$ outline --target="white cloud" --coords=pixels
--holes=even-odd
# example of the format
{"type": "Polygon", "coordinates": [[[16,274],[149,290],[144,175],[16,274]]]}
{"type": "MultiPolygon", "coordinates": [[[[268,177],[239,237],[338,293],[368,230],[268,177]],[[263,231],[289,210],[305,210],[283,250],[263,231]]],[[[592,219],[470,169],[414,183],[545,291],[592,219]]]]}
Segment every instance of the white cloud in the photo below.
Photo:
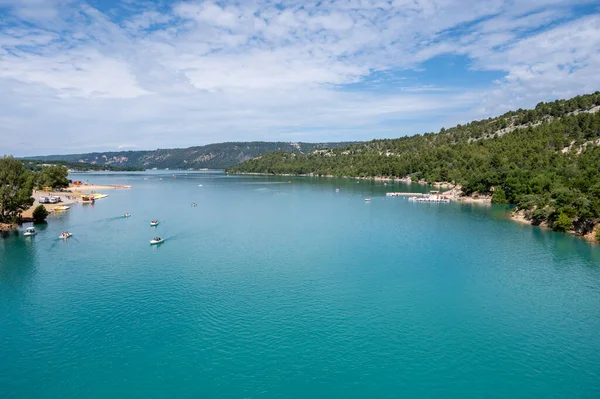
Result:
{"type": "Polygon", "coordinates": [[[600,15],[576,16],[571,3],[563,0],[519,2],[461,0],[380,0],[322,1],[319,5],[296,1],[211,2],[186,1],[159,8],[131,1],[123,12],[104,13],[86,3],[57,0],[0,0],[0,9],[7,17],[0,27],[0,91],[1,151],[23,154],[99,149],[173,147],[229,140],[279,140],[298,135],[321,141],[396,136],[440,128],[442,123],[452,123],[495,114],[513,107],[530,106],[542,99],[564,97],[596,90],[600,81],[595,72],[600,65],[600,15]],[[474,86],[415,79],[424,63],[444,53],[469,57],[473,71],[496,71],[502,78],[474,86]],[[376,72],[388,72],[375,85],[361,85],[376,72]],[[412,78],[403,85],[402,71],[412,71],[412,78]],[[64,146],[56,149],[56,136],[64,146]]]}

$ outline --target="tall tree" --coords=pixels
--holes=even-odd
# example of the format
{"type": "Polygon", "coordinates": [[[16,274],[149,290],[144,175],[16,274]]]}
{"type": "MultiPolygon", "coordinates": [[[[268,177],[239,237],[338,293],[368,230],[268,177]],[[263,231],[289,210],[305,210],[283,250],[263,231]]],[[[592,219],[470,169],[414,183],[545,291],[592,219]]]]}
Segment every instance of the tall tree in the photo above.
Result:
{"type": "Polygon", "coordinates": [[[11,156],[0,158],[0,222],[14,222],[18,217],[21,212],[29,208],[34,202],[32,196],[32,192],[34,180],[34,175],[25,169],[21,161],[16,160],[11,156]]]}
{"type": "Polygon", "coordinates": [[[56,189],[65,188],[69,186],[68,174],[68,170],[65,166],[59,165],[55,165],[51,166],[47,166],[43,168],[38,177],[38,185],[41,187],[51,187],[56,189]]]}

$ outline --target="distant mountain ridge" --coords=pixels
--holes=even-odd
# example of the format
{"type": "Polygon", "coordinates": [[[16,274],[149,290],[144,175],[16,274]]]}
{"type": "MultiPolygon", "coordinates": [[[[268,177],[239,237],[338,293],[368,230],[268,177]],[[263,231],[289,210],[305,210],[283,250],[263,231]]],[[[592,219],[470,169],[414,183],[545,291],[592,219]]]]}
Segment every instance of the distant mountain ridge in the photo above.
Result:
{"type": "Polygon", "coordinates": [[[335,148],[352,144],[351,142],[324,143],[283,142],[269,142],[256,141],[252,142],[229,142],[182,148],[133,151],[114,151],[73,154],[23,157],[29,160],[77,162],[124,167],[139,167],[147,169],[155,168],[160,169],[225,169],[261,155],[268,152],[281,151],[297,153],[308,153],[317,149],[335,148]]]}

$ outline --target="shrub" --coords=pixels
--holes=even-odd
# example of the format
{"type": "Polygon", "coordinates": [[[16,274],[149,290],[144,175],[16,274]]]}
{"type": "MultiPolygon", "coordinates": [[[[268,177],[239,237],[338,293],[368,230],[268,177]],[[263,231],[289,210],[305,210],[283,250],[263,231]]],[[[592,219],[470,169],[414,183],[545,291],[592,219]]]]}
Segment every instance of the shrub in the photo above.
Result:
{"type": "Polygon", "coordinates": [[[35,223],[43,223],[48,215],[48,211],[46,209],[43,205],[38,205],[34,210],[32,215],[35,223]]]}
{"type": "Polygon", "coordinates": [[[496,187],[493,193],[492,198],[492,202],[496,204],[507,204],[508,202],[505,193],[503,189],[499,187],[496,187]]]}
{"type": "Polygon", "coordinates": [[[558,219],[554,222],[553,226],[553,230],[561,232],[565,232],[569,231],[572,227],[572,219],[566,214],[561,212],[558,217],[558,219]]]}
{"type": "Polygon", "coordinates": [[[532,213],[532,221],[534,225],[538,225],[546,221],[549,216],[549,210],[545,208],[536,208],[532,213]]]}
{"type": "Polygon", "coordinates": [[[598,241],[600,241],[600,225],[596,230],[595,236],[598,241]]]}

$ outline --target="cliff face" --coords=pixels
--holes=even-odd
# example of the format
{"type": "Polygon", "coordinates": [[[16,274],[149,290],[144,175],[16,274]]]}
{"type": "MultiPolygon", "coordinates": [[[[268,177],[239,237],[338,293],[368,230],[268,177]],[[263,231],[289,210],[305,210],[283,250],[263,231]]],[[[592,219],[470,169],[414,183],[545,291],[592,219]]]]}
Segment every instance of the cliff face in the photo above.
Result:
{"type": "Polygon", "coordinates": [[[63,160],[64,161],[116,166],[167,169],[200,169],[204,168],[215,169],[224,169],[253,158],[267,152],[282,151],[300,153],[307,153],[320,148],[335,148],[348,145],[348,142],[334,143],[298,143],[276,142],[228,142],[195,147],[168,149],[159,149],[152,151],[135,151],[101,152],[78,154],[58,155],[27,157],[27,159],[49,161],[63,160]]]}

